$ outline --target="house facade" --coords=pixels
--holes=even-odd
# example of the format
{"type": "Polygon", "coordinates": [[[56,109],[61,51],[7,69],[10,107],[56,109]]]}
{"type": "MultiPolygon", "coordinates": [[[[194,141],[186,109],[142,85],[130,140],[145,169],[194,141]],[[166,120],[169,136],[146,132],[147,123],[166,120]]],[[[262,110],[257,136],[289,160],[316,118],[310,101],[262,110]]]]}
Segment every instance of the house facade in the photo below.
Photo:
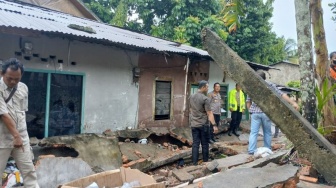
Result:
{"type": "Polygon", "coordinates": [[[209,66],[211,59],[205,51],[191,47],[133,32],[97,22],[72,16],[68,14],[45,9],[40,7],[8,1],[0,0],[0,62],[12,57],[18,58],[23,64],[26,70],[21,81],[29,87],[29,110],[26,114],[29,135],[39,138],[69,134],[88,133],[100,133],[108,129],[115,130],[130,128],[170,127],[174,126],[188,126],[188,98],[190,94],[191,86],[201,79],[207,80],[209,76],[209,66]]]}
{"type": "Polygon", "coordinates": [[[292,81],[296,81],[300,80],[300,75],[299,64],[296,64],[284,61],[280,61],[282,62],[275,63],[270,65],[270,67],[276,68],[274,69],[270,69],[269,72],[271,76],[269,80],[280,85],[286,86],[288,82],[292,81]]]}

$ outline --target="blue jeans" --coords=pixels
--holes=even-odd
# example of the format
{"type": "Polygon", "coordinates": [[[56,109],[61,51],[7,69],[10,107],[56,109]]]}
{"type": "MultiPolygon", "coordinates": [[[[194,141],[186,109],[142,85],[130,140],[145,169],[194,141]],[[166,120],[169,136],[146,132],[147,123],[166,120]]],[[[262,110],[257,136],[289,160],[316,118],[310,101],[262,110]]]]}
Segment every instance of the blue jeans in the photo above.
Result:
{"type": "Polygon", "coordinates": [[[272,132],[271,129],[271,121],[267,116],[265,113],[253,113],[251,116],[251,130],[250,134],[249,139],[248,153],[252,154],[252,153],[256,152],[257,148],[257,141],[260,125],[262,125],[263,132],[264,136],[264,147],[271,149],[272,132]]]}

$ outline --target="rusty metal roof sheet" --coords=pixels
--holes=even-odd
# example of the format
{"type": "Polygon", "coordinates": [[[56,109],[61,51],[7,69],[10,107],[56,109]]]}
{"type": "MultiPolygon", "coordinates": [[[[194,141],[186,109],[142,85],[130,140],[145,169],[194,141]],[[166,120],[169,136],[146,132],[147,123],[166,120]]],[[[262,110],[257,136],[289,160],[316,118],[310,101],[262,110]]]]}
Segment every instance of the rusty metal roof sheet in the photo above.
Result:
{"type": "Polygon", "coordinates": [[[26,4],[13,2],[4,0],[0,0],[0,27],[6,27],[19,28],[45,32],[66,34],[91,39],[95,39],[132,46],[142,48],[154,49],[160,51],[188,54],[197,54],[203,56],[210,56],[206,51],[189,46],[157,38],[123,29],[102,23],[82,18],[40,7],[26,4]],[[93,29],[96,33],[90,33],[79,30],[72,29],[68,27],[70,24],[74,24],[78,26],[89,27],[93,29]]]}

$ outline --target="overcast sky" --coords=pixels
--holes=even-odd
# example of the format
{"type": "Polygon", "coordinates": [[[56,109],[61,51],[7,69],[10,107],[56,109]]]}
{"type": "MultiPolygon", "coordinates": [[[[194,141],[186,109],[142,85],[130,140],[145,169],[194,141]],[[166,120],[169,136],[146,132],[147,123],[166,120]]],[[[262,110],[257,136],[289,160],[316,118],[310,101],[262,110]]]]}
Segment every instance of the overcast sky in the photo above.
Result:
{"type": "MultiPolygon", "coordinates": [[[[277,33],[278,36],[283,36],[287,39],[288,38],[294,38],[297,42],[296,26],[295,13],[294,0],[275,0],[274,6],[273,17],[271,21],[273,24],[273,31],[277,33]]],[[[336,1],[334,0],[322,0],[322,6],[324,13],[324,26],[326,34],[327,45],[328,49],[328,53],[333,52],[331,51],[336,51],[336,22],[332,21],[331,18],[333,15],[331,9],[328,4],[336,1]]]]}

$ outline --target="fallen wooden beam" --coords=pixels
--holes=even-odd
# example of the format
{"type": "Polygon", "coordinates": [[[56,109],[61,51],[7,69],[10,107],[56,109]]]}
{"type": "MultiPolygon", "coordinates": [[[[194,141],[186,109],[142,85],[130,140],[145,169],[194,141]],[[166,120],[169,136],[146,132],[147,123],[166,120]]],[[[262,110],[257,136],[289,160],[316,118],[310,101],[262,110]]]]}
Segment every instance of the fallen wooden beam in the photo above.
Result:
{"type": "Polygon", "coordinates": [[[202,37],[205,48],[218,65],[224,71],[236,82],[240,84],[245,92],[250,96],[281,130],[294,145],[301,156],[310,160],[315,168],[321,173],[328,182],[336,185],[336,148],[328,142],[323,136],[318,133],[316,129],[291,106],[283,99],[275,94],[275,92],[270,89],[268,84],[260,77],[255,72],[252,68],[247,65],[246,61],[241,58],[229,47],[213,32],[208,29],[204,29],[202,32],[202,37]]]}

